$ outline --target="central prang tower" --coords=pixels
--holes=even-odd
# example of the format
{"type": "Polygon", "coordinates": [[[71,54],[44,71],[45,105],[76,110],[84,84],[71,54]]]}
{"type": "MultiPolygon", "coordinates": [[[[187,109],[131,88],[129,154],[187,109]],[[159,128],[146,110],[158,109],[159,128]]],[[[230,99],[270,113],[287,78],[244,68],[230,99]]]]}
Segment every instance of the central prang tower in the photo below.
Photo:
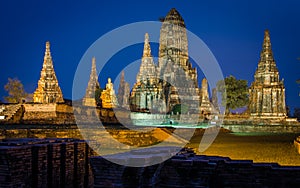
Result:
{"type": "MultiPolygon", "coordinates": [[[[170,59],[175,63],[182,65],[180,66],[185,66],[187,61],[188,61],[188,44],[186,31],[186,27],[183,19],[179,13],[175,8],[172,8],[164,19],[164,20],[161,27],[160,34],[159,57],[161,60],[166,59],[170,59]]],[[[163,61],[160,61],[158,65],[163,66],[163,61]]]]}
{"type": "Polygon", "coordinates": [[[175,8],[172,8],[167,15],[164,20],[161,27],[160,34],[159,56],[158,69],[159,77],[161,81],[164,94],[167,111],[171,111],[175,105],[180,104],[185,104],[189,106],[189,111],[199,113],[199,104],[200,100],[199,91],[197,80],[197,72],[196,68],[192,68],[192,66],[189,60],[188,51],[188,45],[187,34],[185,24],[183,19],[179,13],[175,8]]]}

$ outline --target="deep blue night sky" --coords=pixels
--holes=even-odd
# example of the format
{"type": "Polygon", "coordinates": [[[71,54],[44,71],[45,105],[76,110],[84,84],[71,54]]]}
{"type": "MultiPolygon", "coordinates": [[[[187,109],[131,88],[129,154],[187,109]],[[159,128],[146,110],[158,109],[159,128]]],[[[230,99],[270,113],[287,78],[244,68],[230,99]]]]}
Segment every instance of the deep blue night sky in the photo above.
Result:
{"type": "MultiPolygon", "coordinates": [[[[300,0],[278,1],[257,0],[245,1],[234,0],[228,1],[201,1],[197,0],[183,1],[158,0],[144,1],[70,1],[43,1],[39,0],[31,1],[22,0],[18,1],[0,1],[0,22],[1,26],[0,35],[0,60],[1,64],[0,73],[0,96],[6,96],[3,86],[7,83],[7,77],[18,77],[24,85],[27,92],[32,93],[36,88],[42,66],[46,40],[51,41],[51,50],[57,77],[65,98],[71,98],[74,73],[81,58],[90,45],[104,34],[116,28],[129,23],[144,21],[158,21],[159,17],[165,16],[172,7],[176,8],[184,18],[187,28],[203,40],[214,54],[218,61],[225,76],[232,75],[239,79],[246,79],[250,84],[253,80],[253,76],[257,66],[265,28],[270,30],[272,46],[276,62],[286,87],[286,102],[291,108],[300,107],[299,88],[295,81],[300,77],[300,61],[296,59],[300,57],[300,0]]],[[[117,56],[110,60],[118,67],[123,67],[135,60],[140,58],[142,54],[142,44],[134,47],[124,56],[117,56]]],[[[116,73],[107,71],[99,75],[102,88],[108,75],[116,73]]],[[[153,55],[157,57],[157,45],[153,45],[153,55]]]]}

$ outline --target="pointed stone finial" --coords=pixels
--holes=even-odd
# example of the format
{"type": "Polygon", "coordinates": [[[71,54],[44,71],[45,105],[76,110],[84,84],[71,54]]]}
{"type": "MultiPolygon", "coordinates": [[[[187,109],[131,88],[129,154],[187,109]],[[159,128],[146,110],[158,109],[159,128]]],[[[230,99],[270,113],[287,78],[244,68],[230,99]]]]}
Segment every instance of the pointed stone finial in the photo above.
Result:
{"type": "Polygon", "coordinates": [[[203,97],[207,98],[208,100],[208,86],[207,79],[204,77],[202,80],[202,93],[203,97]]]}
{"type": "Polygon", "coordinates": [[[260,58],[261,58],[261,61],[265,61],[269,60],[270,61],[274,61],[273,55],[271,47],[271,43],[270,38],[269,30],[265,30],[264,34],[264,38],[263,45],[260,58]]]}
{"type": "Polygon", "coordinates": [[[92,59],[92,70],[96,70],[96,58],[94,56],[92,59]]]}
{"type": "Polygon", "coordinates": [[[124,70],[122,70],[121,75],[120,81],[121,80],[125,81],[124,80],[124,76],[125,76],[124,70]]]}
{"type": "Polygon", "coordinates": [[[144,49],[143,53],[143,57],[151,57],[151,48],[149,42],[149,34],[147,33],[145,33],[144,49]]]}
{"type": "Polygon", "coordinates": [[[179,12],[174,8],[172,8],[168,13],[164,20],[165,24],[167,22],[168,24],[172,24],[182,26],[180,27],[185,27],[185,24],[183,19],[179,12]]]}
{"type": "Polygon", "coordinates": [[[202,80],[202,88],[208,89],[206,88],[208,88],[207,79],[204,77],[202,80]]]}
{"type": "Polygon", "coordinates": [[[270,37],[269,30],[265,30],[264,35],[264,47],[266,48],[270,48],[271,46],[270,37]]]}
{"type": "Polygon", "coordinates": [[[47,40],[46,44],[45,57],[47,57],[51,56],[50,47],[50,42],[48,41],[47,40]]]}

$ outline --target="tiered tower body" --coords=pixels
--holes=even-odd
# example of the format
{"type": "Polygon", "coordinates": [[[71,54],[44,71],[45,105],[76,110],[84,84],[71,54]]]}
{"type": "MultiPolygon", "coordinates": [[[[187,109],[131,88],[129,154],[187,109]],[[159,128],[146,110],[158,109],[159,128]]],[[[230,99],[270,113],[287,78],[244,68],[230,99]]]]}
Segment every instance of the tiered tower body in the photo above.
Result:
{"type": "Polygon", "coordinates": [[[34,93],[33,97],[33,101],[36,103],[60,103],[64,102],[63,96],[60,87],[59,87],[55,72],[53,67],[53,63],[50,50],[50,41],[46,42],[46,48],[45,52],[43,65],[40,78],[38,82],[38,86],[34,93]]]}
{"type": "Polygon", "coordinates": [[[100,85],[98,81],[98,76],[96,68],[96,60],[94,56],[92,60],[92,65],[91,70],[90,77],[87,88],[86,87],[86,92],[85,96],[82,101],[84,106],[94,106],[98,105],[96,103],[95,94],[96,90],[100,89],[100,85]]]}
{"type": "Polygon", "coordinates": [[[285,89],[283,81],[279,81],[279,73],[274,59],[273,54],[271,47],[270,37],[268,29],[265,32],[263,44],[259,62],[258,67],[255,73],[254,80],[249,90],[249,97],[250,101],[249,106],[250,113],[252,117],[265,118],[281,119],[286,117],[285,94],[285,89]]]}
{"type": "Polygon", "coordinates": [[[200,100],[199,91],[197,80],[197,72],[196,68],[192,68],[192,66],[189,60],[188,51],[188,43],[185,24],[183,19],[177,10],[173,8],[169,12],[165,18],[162,24],[160,32],[159,58],[158,69],[159,77],[161,80],[163,86],[165,100],[167,111],[171,111],[173,107],[177,104],[185,104],[189,106],[190,112],[198,113],[200,100]]]}

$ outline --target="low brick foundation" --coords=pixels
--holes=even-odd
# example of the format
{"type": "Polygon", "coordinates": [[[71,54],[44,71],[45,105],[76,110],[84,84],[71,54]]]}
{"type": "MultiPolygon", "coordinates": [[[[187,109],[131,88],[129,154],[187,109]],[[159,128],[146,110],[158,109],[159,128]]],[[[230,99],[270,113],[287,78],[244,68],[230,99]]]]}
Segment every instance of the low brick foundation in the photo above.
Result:
{"type": "Polygon", "coordinates": [[[58,187],[92,187],[93,181],[90,166],[88,162],[88,158],[90,155],[90,151],[86,142],[74,139],[9,139],[0,141],[0,187],[58,187]]]}
{"type": "MultiPolygon", "coordinates": [[[[298,187],[300,184],[300,167],[284,167],[274,163],[256,163],[246,160],[232,160],[226,157],[217,157],[196,155],[192,150],[186,149],[164,162],[159,164],[143,167],[128,167],[116,164],[109,161],[102,157],[92,157],[91,162],[94,178],[94,187],[179,187],[298,187]]],[[[152,157],[151,153],[142,151],[122,155],[119,160],[129,160],[144,157],[144,162],[152,157]]],[[[165,148],[154,148],[153,155],[159,153],[162,155],[167,152],[165,148]]]]}

